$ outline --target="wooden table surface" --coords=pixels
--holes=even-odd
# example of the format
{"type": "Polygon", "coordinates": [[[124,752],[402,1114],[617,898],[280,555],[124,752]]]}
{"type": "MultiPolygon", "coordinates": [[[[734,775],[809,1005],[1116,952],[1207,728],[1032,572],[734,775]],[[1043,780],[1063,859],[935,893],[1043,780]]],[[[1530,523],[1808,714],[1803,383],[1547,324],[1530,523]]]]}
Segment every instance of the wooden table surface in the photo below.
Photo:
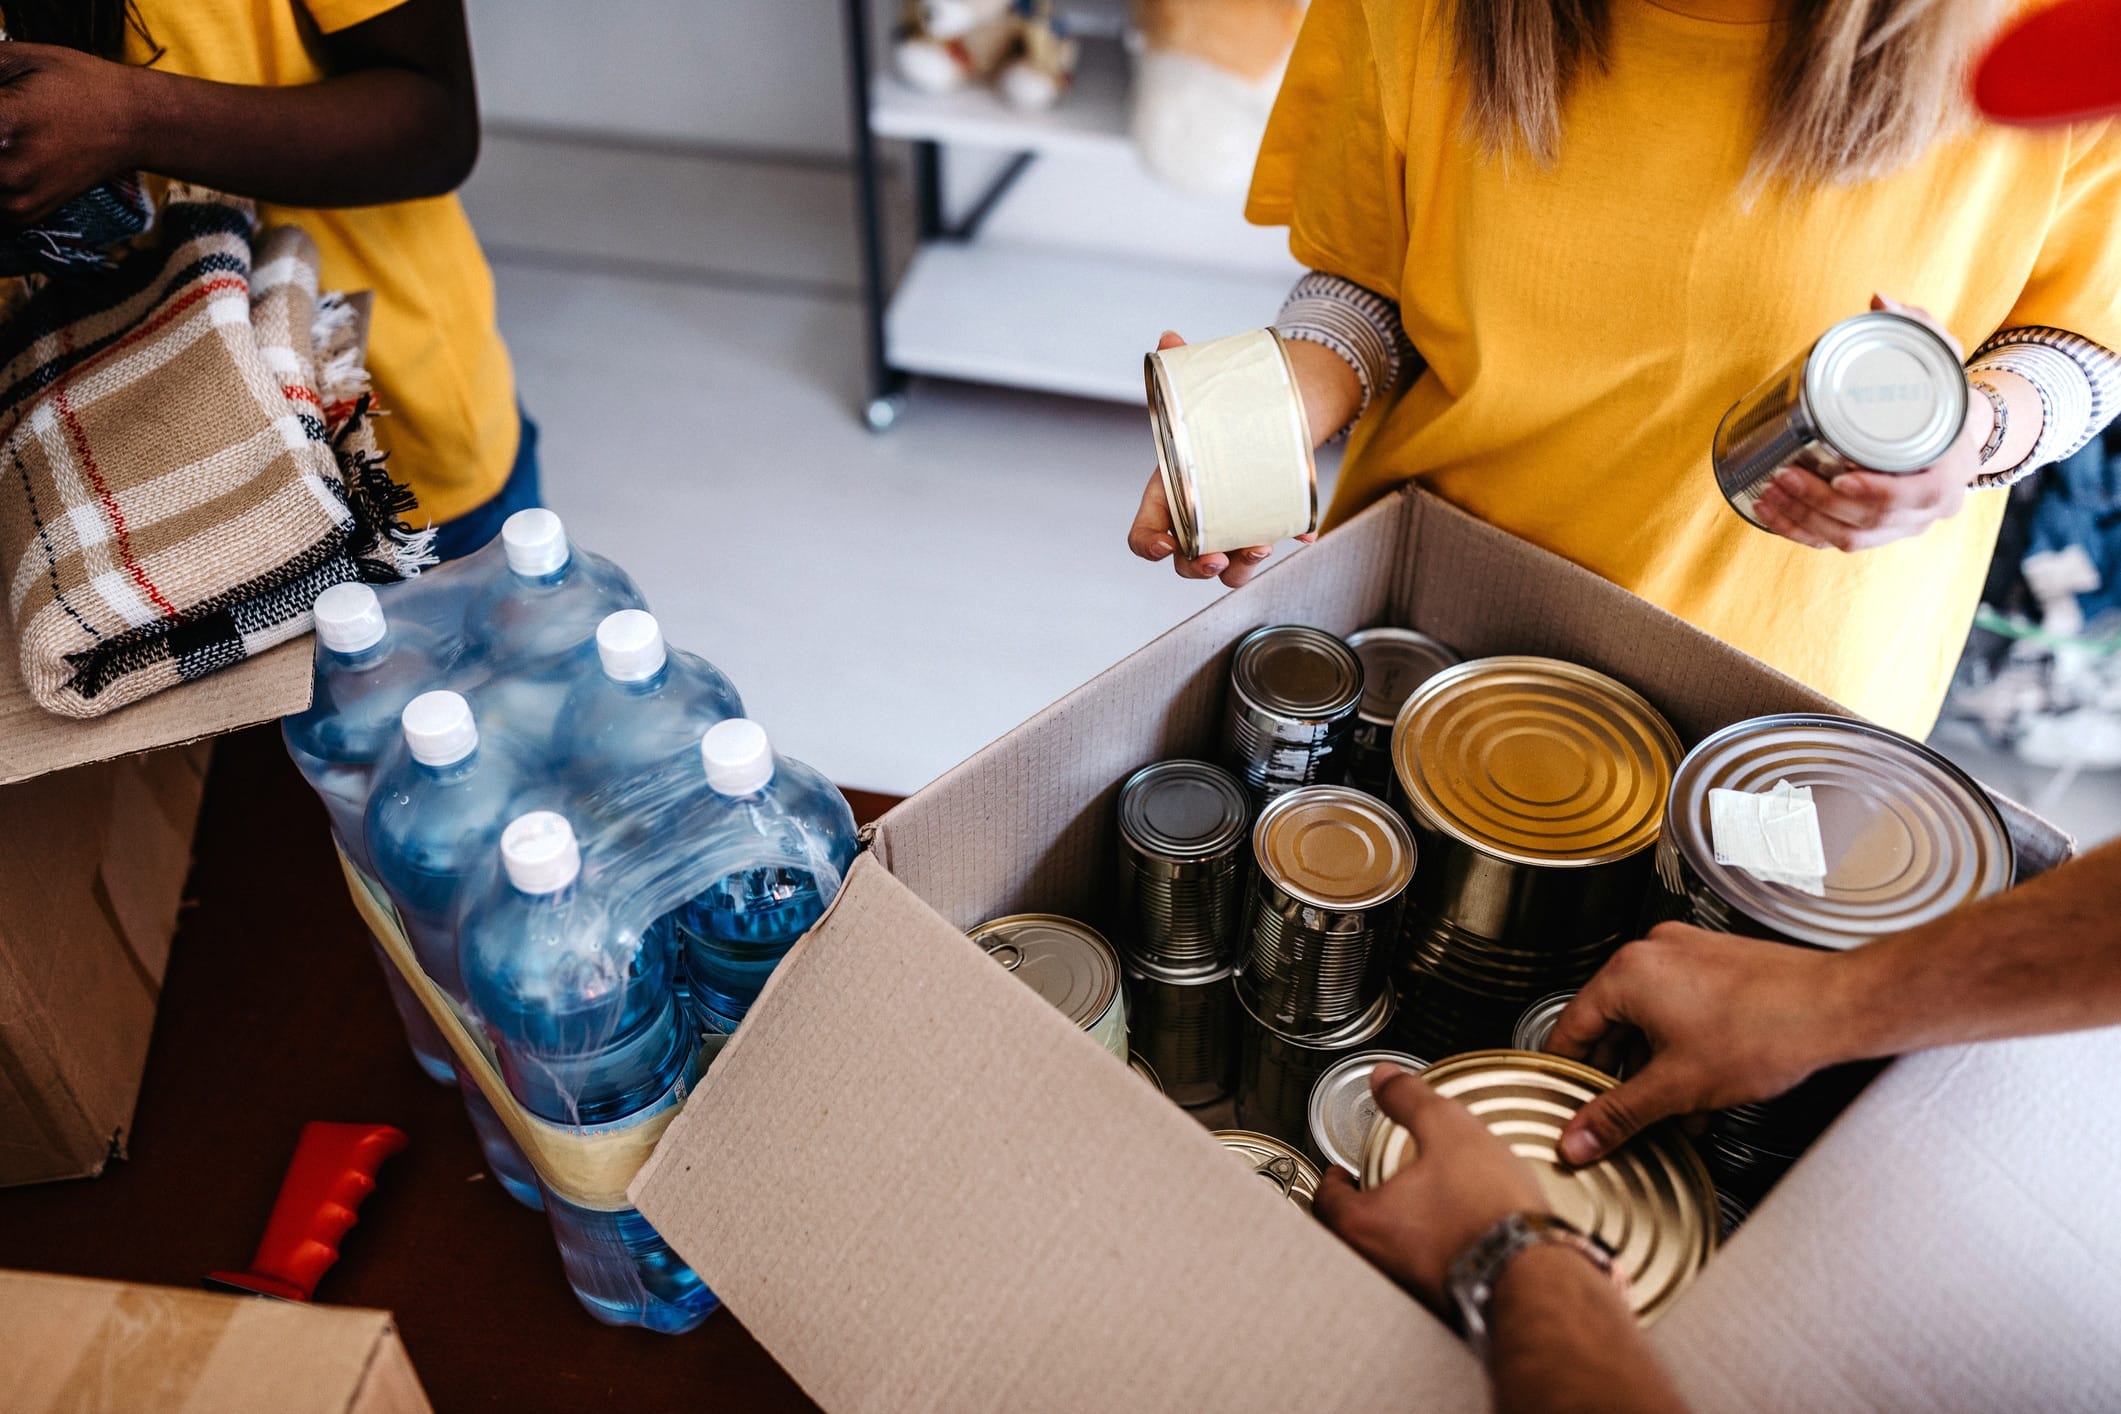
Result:
{"type": "MultiPolygon", "coordinates": [[[[286,757],[274,726],[225,737],[216,747],[189,882],[126,1158],[95,1179],[0,1191],[0,1267],[191,1287],[210,1269],[248,1266],[302,1125],[311,1119],[393,1123],[411,1136],[408,1150],[390,1160],[317,1294],[321,1303],[390,1309],[437,1411],[811,1410],[814,1406],[726,1310],[681,1338],[609,1328],[590,1319],[567,1288],[544,1216],[517,1206],[486,1175],[455,1090],[434,1086],[411,1060],[366,933],[347,900],[321,810],[286,757]]],[[[848,792],[862,821],[893,804],[892,798],[848,792]]]]}

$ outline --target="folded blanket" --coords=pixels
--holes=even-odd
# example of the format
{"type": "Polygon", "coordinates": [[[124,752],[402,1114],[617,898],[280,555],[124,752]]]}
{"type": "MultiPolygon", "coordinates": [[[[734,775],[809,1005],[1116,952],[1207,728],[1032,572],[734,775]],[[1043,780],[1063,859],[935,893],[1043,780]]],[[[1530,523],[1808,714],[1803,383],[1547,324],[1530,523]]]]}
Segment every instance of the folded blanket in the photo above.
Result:
{"type": "Polygon", "coordinates": [[[70,276],[110,269],[118,262],[113,248],[141,236],[151,225],[156,210],[139,177],[133,176],[109,181],[71,199],[38,225],[0,235],[0,275],[36,274],[70,276]]]}
{"type": "Polygon", "coordinates": [[[315,594],[337,581],[394,581],[431,561],[428,538],[399,519],[412,501],[386,474],[372,434],[356,307],[344,298],[318,295],[318,251],[297,227],[273,228],[253,242],[251,208],[226,197],[178,187],[165,205],[158,242],[99,278],[48,282],[0,330],[0,564],[24,680],[41,707],[66,716],[91,717],[237,662],[307,630],[315,594]]]}

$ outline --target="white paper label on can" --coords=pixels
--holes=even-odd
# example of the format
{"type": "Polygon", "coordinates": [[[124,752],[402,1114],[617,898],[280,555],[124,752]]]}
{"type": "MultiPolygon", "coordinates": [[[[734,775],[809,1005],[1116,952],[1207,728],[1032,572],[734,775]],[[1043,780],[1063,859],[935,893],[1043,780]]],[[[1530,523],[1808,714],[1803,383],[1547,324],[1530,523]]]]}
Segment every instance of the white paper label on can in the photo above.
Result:
{"type": "Polygon", "coordinates": [[[1716,788],[1709,792],[1711,836],[1716,863],[1742,868],[1762,881],[1792,887],[1814,896],[1823,896],[1827,868],[1818,813],[1810,787],[1793,786],[1786,780],[1779,780],[1771,791],[1758,793],[1716,788]]]}
{"type": "Polygon", "coordinates": [[[1271,331],[1256,331],[1162,353],[1166,371],[1178,394],[1198,497],[1200,553],[1214,553],[1268,543],[1311,529],[1314,511],[1313,472],[1301,405],[1280,346],[1271,331]]]}

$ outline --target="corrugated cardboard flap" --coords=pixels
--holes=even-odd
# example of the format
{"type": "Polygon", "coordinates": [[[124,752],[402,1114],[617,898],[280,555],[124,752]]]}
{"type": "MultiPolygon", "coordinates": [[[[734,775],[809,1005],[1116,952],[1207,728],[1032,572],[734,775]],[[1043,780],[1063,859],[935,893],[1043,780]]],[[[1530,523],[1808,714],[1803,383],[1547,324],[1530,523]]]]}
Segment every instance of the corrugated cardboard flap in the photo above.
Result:
{"type": "Polygon", "coordinates": [[[1481,1409],[1486,1402],[1477,1366],[1439,1323],[1223,1152],[1215,1140],[980,951],[869,857],[862,858],[828,918],[804,941],[712,1069],[632,1189],[640,1208],[811,1394],[829,1409],[1481,1409]]]}

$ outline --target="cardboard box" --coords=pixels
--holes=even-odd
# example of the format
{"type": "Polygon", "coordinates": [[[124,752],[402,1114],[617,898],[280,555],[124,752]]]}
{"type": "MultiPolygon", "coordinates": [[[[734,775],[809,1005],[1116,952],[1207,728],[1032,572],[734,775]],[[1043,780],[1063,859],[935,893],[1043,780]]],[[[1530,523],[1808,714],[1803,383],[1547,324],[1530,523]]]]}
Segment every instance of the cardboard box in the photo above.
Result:
{"type": "Polygon", "coordinates": [[[0,637],[0,855],[0,1186],[93,1175],[123,1153],[186,876],[209,752],[202,739],[302,708],[311,689],[307,637],[218,675],[88,722],[48,716],[31,702],[13,667],[13,644],[0,637]]]}
{"type": "MultiPolygon", "coordinates": [[[[831,913],[793,952],[631,1189],[642,1210],[817,1401],[832,1411],[920,1409],[1486,1409],[1482,1372],[1442,1324],[1228,1157],[1192,1116],[1170,1105],[961,936],[980,918],[1032,908],[1099,918],[1113,883],[1113,796],[1128,770],[1161,757],[1212,752],[1230,647],[1255,625],[1298,621],[1345,633],[1374,622],[1411,625],[1471,655],[1524,651],[1575,659],[1626,680],[1661,706],[1688,741],[1748,715],[1831,704],[1621,590],[1426,496],[1410,492],[1386,502],[1208,608],[940,779],[881,821],[831,913]]],[[[2102,1189],[2121,1161],[2121,1122],[2094,1077],[2121,1066],[2121,1038],[2109,1033],[1928,1054],[1895,1064],[1818,1144],[1651,1335],[1685,1391],[1705,1409],[2049,1409],[2111,1407],[2121,1379],[2121,1247],[2102,1189]]],[[[2067,838],[2012,806],[2023,873],[2038,872],[2067,853],[2067,838]]]]}
{"type": "Polygon", "coordinates": [[[416,1414],[431,1409],[388,1313],[75,1278],[0,1271],[0,1407],[17,1414],[178,1414],[416,1414]]]}

